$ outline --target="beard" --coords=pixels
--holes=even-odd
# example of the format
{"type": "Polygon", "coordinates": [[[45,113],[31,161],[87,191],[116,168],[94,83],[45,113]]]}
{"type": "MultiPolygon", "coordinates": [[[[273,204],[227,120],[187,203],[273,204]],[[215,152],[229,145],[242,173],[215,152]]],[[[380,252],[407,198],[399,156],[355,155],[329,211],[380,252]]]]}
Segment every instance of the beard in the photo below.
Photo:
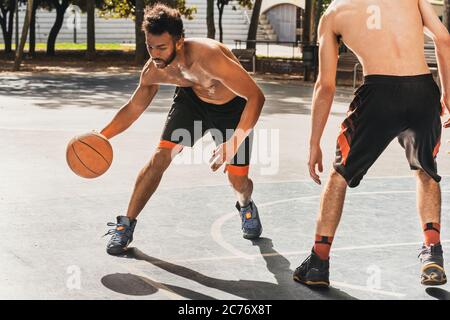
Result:
{"type": "Polygon", "coordinates": [[[168,59],[153,59],[154,62],[157,68],[162,69],[166,67],[175,59],[176,55],[176,49],[174,49],[168,59]]]}

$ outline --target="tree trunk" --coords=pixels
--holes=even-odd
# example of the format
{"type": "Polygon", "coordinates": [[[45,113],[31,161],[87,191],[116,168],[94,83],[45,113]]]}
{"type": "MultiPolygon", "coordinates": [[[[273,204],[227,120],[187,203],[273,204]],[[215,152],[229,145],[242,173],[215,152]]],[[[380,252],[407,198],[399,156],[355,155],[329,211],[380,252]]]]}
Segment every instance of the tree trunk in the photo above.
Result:
{"type": "Polygon", "coordinates": [[[313,0],[306,0],[305,3],[305,10],[303,22],[303,30],[302,41],[308,43],[311,41],[311,24],[312,16],[313,0]]]}
{"type": "Polygon", "coordinates": [[[207,37],[213,39],[215,39],[215,31],[214,10],[214,0],[207,0],[207,19],[206,17],[207,23],[207,37]]]}
{"type": "Polygon", "coordinates": [[[317,0],[315,1],[314,16],[314,24],[313,41],[315,44],[318,40],[318,27],[321,15],[322,0],[317,0]]]}
{"type": "Polygon", "coordinates": [[[2,30],[4,40],[5,48],[5,53],[11,53],[12,51],[12,38],[14,21],[15,5],[15,1],[11,1],[10,3],[10,7],[6,9],[2,8],[1,11],[2,14],[0,18],[0,23],[2,30]]]}
{"type": "Polygon", "coordinates": [[[222,44],[223,42],[223,34],[222,19],[224,8],[224,4],[219,4],[221,3],[217,2],[217,6],[219,11],[219,23],[218,21],[219,29],[219,40],[222,44]]]}
{"type": "Polygon", "coordinates": [[[147,54],[145,42],[145,34],[142,30],[142,26],[144,18],[144,0],[136,0],[136,6],[135,11],[136,15],[135,19],[135,35],[136,41],[135,58],[135,62],[138,66],[144,64],[147,58],[147,54]]]}
{"type": "MultiPolygon", "coordinates": [[[[1,7],[0,26],[2,30],[2,33],[5,45],[5,52],[8,52],[7,47],[8,49],[8,44],[7,37],[8,39],[7,24],[7,19],[8,11],[2,8],[1,7]]],[[[9,45],[9,53],[11,49],[11,48],[9,45]]]]}
{"type": "Polygon", "coordinates": [[[14,29],[14,23],[15,9],[15,5],[13,5],[11,11],[9,12],[8,27],[8,39],[10,47],[10,51],[8,52],[12,52],[12,40],[14,29]]]}
{"type": "Polygon", "coordinates": [[[31,14],[30,26],[29,45],[29,52],[30,56],[34,57],[35,55],[36,35],[35,29],[36,21],[36,12],[40,2],[40,0],[34,0],[33,2],[33,6],[31,14]]]}
{"type": "Polygon", "coordinates": [[[6,47],[6,37],[7,39],[6,32],[6,27],[5,23],[2,22],[4,21],[0,21],[0,25],[2,29],[2,33],[5,44],[6,47]]]}
{"type": "Polygon", "coordinates": [[[28,31],[30,24],[31,16],[33,8],[33,0],[28,0],[25,17],[23,26],[22,33],[18,50],[16,50],[16,54],[14,64],[13,71],[19,71],[21,62],[22,60],[25,43],[27,39],[28,31]]]}
{"type": "Polygon", "coordinates": [[[50,31],[47,43],[47,55],[51,56],[55,55],[55,47],[56,39],[62,26],[65,12],[69,4],[69,0],[62,0],[62,1],[61,5],[58,0],[54,0],[52,1],[56,9],[56,17],[55,22],[53,26],[50,31]]]}
{"type": "Polygon", "coordinates": [[[259,24],[259,19],[261,10],[262,0],[255,0],[254,6],[252,12],[251,20],[248,32],[247,40],[247,44],[246,48],[249,49],[255,49],[256,47],[257,32],[259,24]]]}
{"type": "Polygon", "coordinates": [[[87,49],[86,56],[88,60],[94,60],[95,58],[95,0],[87,0],[87,49]]]}

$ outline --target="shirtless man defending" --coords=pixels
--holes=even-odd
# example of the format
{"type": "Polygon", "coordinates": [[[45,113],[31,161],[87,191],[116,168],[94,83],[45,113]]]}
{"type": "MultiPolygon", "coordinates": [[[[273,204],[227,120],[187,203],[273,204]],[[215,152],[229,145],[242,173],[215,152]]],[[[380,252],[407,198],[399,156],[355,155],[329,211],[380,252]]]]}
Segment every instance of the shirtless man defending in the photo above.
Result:
{"type": "Polygon", "coordinates": [[[151,159],[138,175],[126,216],[117,216],[117,224],[108,223],[115,228],[106,233],[113,235],[107,245],[107,253],[112,254],[123,254],[132,240],[137,217],[157,188],[164,172],[169,166],[173,157],[185,146],[191,147],[209,130],[217,145],[210,160],[211,170],[216,171],[224,164],[224,172],[227,171],[229,180],[238,198],[236,205],[242,220],[243,237],[248,239],[259,238],[262,228],[257,209],[251,198],[253,183],[248,177],[248,173],[251,149],[251,132],[258,119],[265,100],[263,93],[255,82],[241,66],[235,56],[222,44],[210,39],[185,39],[182,20],[178,11],[161,4],[146,8],[143,26],[150,58],[142,71],[139,85],[128,103],[121,108],[114,118],[100,133],[109,139],[126,130],[147,108],[157,92],[160,84],[171,84],[176,86],[173,104],[169,112],[159,144],[151,159]]]}
{"type": "MultiPolygon", "coordinates": [[[[322,196],[317,222],[315,243],[311,255],[294,271],[293,280],[311,286],[329,286],[329,252],[342,212],[347,186],[356,187],[372,165],[392,140],[396,137],[405,150],[407,159],[417,178],[417,205],[424,233],[424,242],[420,255],[422,266],[422,285],[438,285],[446,283],[440,235],[441,194],[439,183],[441,177],[437,174],[436,157],[439,150],[442,126],[440,117],[446,108],[450,111],[450,35],[427,0],[335,0],[321,19],[319,27],[319,48],[320,70],[314,93],[312,112],[312,130],[310,140],[309,168],[312,179],[317,183],[322,183],[316,170],[323,171],[320,142],[333,100],[338,56],[338,40],[341,36],[344,42],[357,56],[363,66],[364,82],[356,91],[337,141],[336,156],[331,174],[322,196]],[[442,87],[442,97],[424,58],[424,31],[432,38],[435,44],[442,87]]],[[[444,127],[449,127],[449,120],[444,127]]]]}

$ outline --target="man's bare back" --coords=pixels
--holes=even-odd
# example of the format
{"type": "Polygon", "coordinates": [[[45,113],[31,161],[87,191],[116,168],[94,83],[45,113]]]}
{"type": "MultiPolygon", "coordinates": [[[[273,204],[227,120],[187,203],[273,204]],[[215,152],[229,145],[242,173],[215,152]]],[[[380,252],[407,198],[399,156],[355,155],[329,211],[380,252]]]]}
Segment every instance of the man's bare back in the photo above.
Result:
{"type": "MultiPolygon", "coordinates": [[[[421,79],[428,82],[429,91],[434,100],[426,103],[430,105],[439,105],[435,110],[450,109],[450,34],[440,20],[428,0],[334,0],[330,5],[321,19],[318,28],[319,58],[319,71],[313,95],[309,164],[310,174],[314,181],[320,184],[320,178],[316,171],[316,165],[322,171],[322,152],[320,146],[321,138],[331,109],[336,88],[336,79],[339,54],[339,36],[358,57],[363,66],[365,81],[373,78],[384,79],[390,79],[395,82],[407,77],[413,77],[417,80],[421,79]],[[435,84],[424,57],[424,33],[428,35],[434,42],[441,86],[440,90],[435,84]],[[441,102],[436,104],[435,97],[441,91],[441,102]]],[[[450,119],[443,125],[450,128],[450,119]]]]}
{"type": "Polygon", "coordinates": [[[363,66],[364,74],[376,74],[409,75],[422,74],[430,72],[424,57],[424,42],[423,23],[418,0],[352,0],[335,0],[325,14],[329,20],[336,35],[341,36],[344,42],[357,56],[363,66]]]}
{"type": "MultiPolygon", "coordinates": [[[[202,100],[209,103],[218,104],[224,104],[237,96],[209,71],[216,68],[216,60],[209,58],[218,55],[224,56],[230,63],[234,62],[239,65],[238,60],[226,46],[212,39],[198,38],[188,38],[184,40],[184,47],[182,53],[177,56],[177,59],[165,68],[159,68],[150,60],[146,65],[143,72],[143,82],[148,85],[153,84],[168,84],[183,87],[192,87],[197,96],[202,100]]],[[[230,71],[225,69],[219,70],[214,71],[226,73],[230,71]]]]}

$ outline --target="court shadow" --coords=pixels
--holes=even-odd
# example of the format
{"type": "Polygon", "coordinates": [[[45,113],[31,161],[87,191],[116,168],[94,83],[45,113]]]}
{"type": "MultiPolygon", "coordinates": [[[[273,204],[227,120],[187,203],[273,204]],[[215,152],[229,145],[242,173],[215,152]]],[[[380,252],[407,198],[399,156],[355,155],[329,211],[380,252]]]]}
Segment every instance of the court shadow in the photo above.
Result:
{"type": "Polygon", "coordinates": [[[154,294],[160,290],[165,290],[167,296],[171,293],[175,293],[186,298],[194,300],[215,300],[215,298],[196,292],[192,290],[168,284],[153,281],[149,278],[128,273],[116,273],[114,274],[106,275],[101,279],[101,283],[108,289],[121,294],[135,296],[146,296],[154,294]]]}
{"type": "MultiPolygon", "coordinates": [[[[129,248],[128,253],[122,257],[145,261],[166,271],[176,275],[196,282],[204,286],[222,291],[243,299],[254,300],[302,300],[321,299],[340,300],[357,299],[340,290],[333,288],[318,290],[313,290],[305,286],[300,285],[292,280],[293,269],[291,271],[289,261],[284,257],[274,250],[271,239],[263,238],[253,242],[253,244],[258,246],[267,264],[268,269],[274,276],[276,282],[270,282],[251,280],[226,280],[210,277],[191,269],[147,255],[136,248],[129,248]]],[[[192,290],[166,285],[175,293],[186,298],[190,298],[194,295],[192,290]]],[[[205,299],[205,297],[193,298],[196,299],[205,299]]]]}
{"type": "Polygon", "coordinates": [[[426,289],[425,288],[426,293],[435,298],[439,300],[450,300],[450,292],[440,288],[435,287],[431,287],[426,289]]]}
{"type": "MultiPolygon", "coordinates": [[[[260,238],[252,241],[253,245],[258,246],[261,254],[265,261],[268,269],[274,276],[278,284],[283,288],[290,291],[292,298],[300,294],[299,290],[303,291],[305,287],[304,285],[294,282],[292,278],[294,270],[291,270],[289,260],[288,260],[273,248],[273,241],[269,238],[260,238]]],[[[307,287],[311,290],[324,299],[341,300],[356,300],[356,298],[339,289],[331,287],[327,288],[315,289],[307,287]]]]}
{"type": "MultiPolygon", "coordinates": [[[[78,107],[92,109],[116,109],[125,103],[128,96],[132,94],[136,87],[139,81],[139,71],[134,74],[115,75],[95,74],[89,77],[81,75],[36,74],[19,76],[5,76],[0,78],[0,91],[10,97],[16,97],[32,101],[33,105],[46,109],[60,110],[65,108],[78,107]]],[[[167,113],[172,103],[172,99],[174,87],[170,86],[161,86],[157,98],[152,104],[152,108],[148,108],[145,112],[167,113]]]]}
{"type": "MultiPolygon", "coordinates": [[[[0,89],[6,96],[22,98],[33,101],[33,105],[43,108],[56,110],[71,107],[75,107],[103,109],[116,109],[125,103],[127,98],[133,93],[139,81],[139,71],[129,74],[104,74],[94,73],[88,77],[84,75],[70,74],[63,75],[42,73],[22,76],[7,75],[0,77],[0,89]]],[[[307,85],[275,83],[262,82],[261,85],[266,97],[266,102],[263,111],[263,115],[284,114],[298,114],[307,115],[311,113],[310,107],[313,88],[307,85]]],[[[151,106],[144,112],[167,113],[172,103],[174,86],[160,86],[157,98],[153,100],[151,106]]],[[[349,101],[349,94],[347,89],[344,94],[336,94],[335,101],[349,101]]],[[[332,114],[341,116],[345,114],[331,110],[332,114]]]]}

